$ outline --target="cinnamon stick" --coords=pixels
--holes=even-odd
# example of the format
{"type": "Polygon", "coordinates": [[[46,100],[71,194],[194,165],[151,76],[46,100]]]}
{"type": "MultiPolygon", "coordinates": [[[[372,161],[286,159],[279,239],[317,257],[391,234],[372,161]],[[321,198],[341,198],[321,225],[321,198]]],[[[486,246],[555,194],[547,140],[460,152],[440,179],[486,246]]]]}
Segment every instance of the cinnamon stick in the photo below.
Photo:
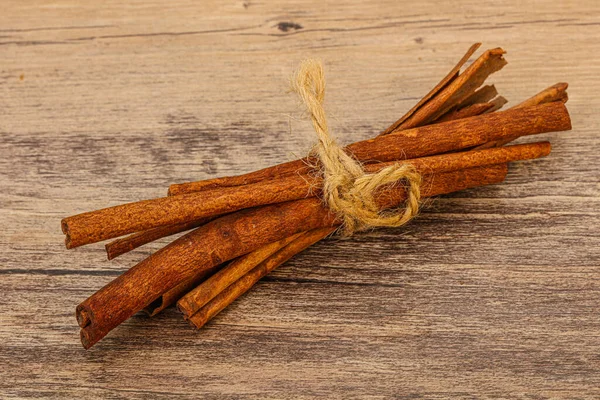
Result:
{"type": "Polygon", "coordinates": [[[457,106],[444,114],[434,122],[437,123],[460,119],[482,114],[487,112],[491,112],[497,109],[497,103],[502,100],[497,100],[499,99],[505,100],[502,96],[498,96],[498,93],[494,85],[487,85],[481,87],[457,106]]]}
{"type": "Polygon", "coordinates": [[[566,91],[568,87],[568,83],[560,82],[543,90],[532,97],[513,107],[514,108],[523,108],[536,105],[558,101],[565,103],[568,101],[568,95],[566,91]]]}
{"type": "Polygon", "coordinates": [[[211,220],[211,218],[202,218],[199,219],[172,225],[163,226],[134,233],[124,238],[120,238],[105,245],[105,249],[109,260],[113,259],[119,256],[135,249],[143,245],[159,239],[196,228],[211,220]]]}
{"type": "MultiPolygon", "coordinates": [[[[446,87],[459,76],[459,73],[461,68],[481,45],[481,43],[474,43],[465,54],[446,76],[412,108],[386,130],[380,134],[383,135],[399,130],[404,122],[415,114],[419,110],[422,108],[436,96],[446,87]]],[[[422,125],[422,123],[413,126],[413,127],[422,125]]]]}
{"type": "MultiPolygon", "coordinates": [[[[522,109],[533,106],[557,102],[567,103],[568,99],[568,95],[566,91],[568,87],[568,83],[558,83],[543,90],[537,94],[519,104],[515,105],[510,109],[522,109]]],[[[490,141],[474,147],[476,149],[483,149],[502,146],[518,138],[519,137],[509,137],[490,141]]]]}
{"type": "MultiPolygon", "coordinates": [[[[200,286],[186,294],[183,298],[179,300],[178,305],[184,314],[190,315],[217,295],[222,291],[221,287],[226,287],[237,280],[277,252],[305,234],[303,232],[262,247],[235,260],[203,282],[200,286]],[[193,311],[189,311],[194,304],[197,308],[193,311]]],[[[334,228],[323,228],[331,232],[334,228]]]]}
{"type": "Polygon", "coordinates": [[[486,111],[487,113],[494,112],[502,108],[508,101],[502,96],[498,96],[489,102],[492,106],[490,109],[486,111]]]}
{"type": "Polygon", "coordinates": [[[179,309],[183,311],[186,318],[198,329],[211,319],[236,299],[246,292],[262,278],[295,255],[299,253],[330,234],[335,230],[331,228],[322,228],[306,232],[284,247],[241,276],[235,281],[225,287],[222,291],[215,293],[210,289],[215,289],[214,286],[211,287],[208,281],[197,288],[196,291],[201,291],[205,290],[213,296],[209,298],[206,296],[201,299],[195,298],[190,302],[187,295],[178,302],[179,309]],[[194,306],[190,309],[186,309],[187,305],[194,306]]]}
{"type": "Polygon", "coordinates": [[[496,85],[486,85],[481,87],[468,97],[455,108],[460,109],[474,104],[481,103],[487,103],[499,95],[495,86],[496,85]]]}
{"type": "MultiPolygon", "coordinates": [[[[347,150],[360,160],[366,162],[370,160],[387,161],[412,158],[458,150],[516,135],[521,136],[552,131],[570,130],[570,123],[566,107],[558,103],[549,103],[552,105],[537,106],[520,109],[521,113],[511,110],[478,116],[396,132],[392,134],[361,142],[348,146],[347,150]],[[378,152],[380,146],[390,150],[384,154],[378,152]],[[508,133],[516,129],[520,130],[518,134],[508,133]],[[368,151],[379,154],[371,156],[368,151]],[[540,121],[543,125],[537,125],[540,121]]],[[[311,160],[298,160],[281,164],[248,174],[206,181],[190,182],[170,185],[169,191],[171,195],[191,193],[204,190],[208,187],[239,186],[270,179],[288,174],[294,174],[311,169],[306,165],[312,165],[317,161],[311,160]]]]}
{"type": "MultiPolygon", "coordinates": [[[[81,328],[81,340],[85,348],[89,348],[119,324],[157,299],[164,293],[181,283],[193,279],[219,264],[250,252],[269,243],[289,237],[297,233],[323,227],[334,226],[338,223],[335,216],[317,198],[311,198],[239,211],[214,220],[181,237],[136,265],[91,296],[77,307],[76,314],[81,328]]],[[[506,165],[475,168],[425,176],[422,188],[422,197],[431,196],[502,181],[507,171],[506,165]]],[[[380,195],[379,203],[382,208],[393,207],[405,199],[405,188],[397,187],[380,195]]]]}
{"type": "MultiPolygon", "coordinates": [[[[206,277],[211,275],[214,270],[210,270],[205,274],[197,275],[186,281],[182,282],[166,292],[144,309],[149,316],[154,316],[163,310],[176,302],[184,295],[200,283],[206,277]]],[[[255,266],[286,245],[300,235],[300,233],[294,235],[266,245],[257,249],[252,252],[242,256],[230,263],[226,268],[237,268],[241,269],[255,266]]],[[[207,279],[210,280],[216,275],[220,276],[222,269],[207,279]]]]}
{"type": "Polygon", "coordinates": [[[462,73],[444,87],[431,99],[423,104],[408,116],[404,116],[389,128],[381,134],[386,135],[396,131],[423,125],[436,120],[448,111],[468,98],[480,87],[488,76],[502,68],[506,63],[503,57],[505,51],[499,47],[485,52],[462,73]]]}
{"type": "Polygon", "coordinates": [[[221,263],[208,267],[192,277],[194,279],[187,280],[168,290],[142,309],[144,313],[151,317],[156,315],[179,300],[184,294],[188,292],[201,282],[220,270],[220,269],[226,265],[225,263],[221,263]]]}
{"type": "Polygon", "coordinates": [[[476,103],[454,111],[452,111],[444,115],[437,120],[436,119],[436,123],[446,122],[448,121],[461,119],[483,114],[490,110],[494,107],[493,103],[486,102],[484,103],[476,103]]]}

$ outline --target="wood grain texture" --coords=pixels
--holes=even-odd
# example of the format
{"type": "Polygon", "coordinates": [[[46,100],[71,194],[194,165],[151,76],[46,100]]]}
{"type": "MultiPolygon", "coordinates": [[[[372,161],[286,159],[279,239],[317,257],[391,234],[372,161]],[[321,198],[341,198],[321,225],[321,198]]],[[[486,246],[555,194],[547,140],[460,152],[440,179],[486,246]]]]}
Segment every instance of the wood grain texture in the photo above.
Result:
{"type": "Polygon", "coordinates": [[[4,1],[0,18],[0,267],[0,397],[97,398],[308,398],[319,396],[334,398],[600,398],[600,196],[599,139],[600,7],[596,1],[539,1],[369,2],[292,1],[279,4],[252,1],[94,2],[4,1]],[[291,71],[304,56],[321,57],[326,67],[332,130],[345,144],[376,135],[418,101],[475,41],[507,49],[508,66],[489,80],[514,105],[555,82],[568,81],[573,132],[541,135],[554,143],[551,157],[513,165],[503,185],[471,190],[438,199],[404,230],[377,230],[346,240],[328,239],[287,262],[197,333],[172,309],[153,319],[140,315],[129,320],[88,353],[80,348],[74,305],[162,245],[153,243],[108,263],[101,244],[66,252],[58,221],[67,215],[165,194],[170,183],[246,172],[302,156],[313,137],[285,83],[291,71]]]}

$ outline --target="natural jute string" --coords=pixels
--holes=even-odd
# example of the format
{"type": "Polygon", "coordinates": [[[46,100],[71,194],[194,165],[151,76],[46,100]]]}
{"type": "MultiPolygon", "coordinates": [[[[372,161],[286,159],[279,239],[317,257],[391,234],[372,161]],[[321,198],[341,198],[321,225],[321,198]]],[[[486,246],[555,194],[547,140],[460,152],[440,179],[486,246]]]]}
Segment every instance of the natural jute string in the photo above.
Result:
{"type": "Polygon", "coordinates": [[[419,212],[421,175],[410,164],[400,164],[387,167],[374,174],[366,173],[359,162],[345,152],[330,135],[323,106],[325,91],[325,80],[321,62],[309,59],[302,62],[298,70],[292,79],[292,90],[299,96],[306,107],[319,141],[313,150],[320,161],[323,177],[323,198],[329,208],[343,221],[342,234],[347,235],[373,227],[395,227],[405,224],[419,212]],[[383,185],[388,185],[403,181],[406,185],[407,197],[405,209],[381,211],[377,205],[375,197],[378,188],[383,185]]]}

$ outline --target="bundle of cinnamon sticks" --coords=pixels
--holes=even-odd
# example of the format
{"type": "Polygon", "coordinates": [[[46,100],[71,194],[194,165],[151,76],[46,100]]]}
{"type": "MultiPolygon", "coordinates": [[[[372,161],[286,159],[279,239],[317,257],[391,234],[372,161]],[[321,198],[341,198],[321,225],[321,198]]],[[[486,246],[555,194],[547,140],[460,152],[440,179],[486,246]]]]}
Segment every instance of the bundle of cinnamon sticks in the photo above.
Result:
{"type": "MultiPolygon", "coordinates": [[[[142,261],[95,293],[76,308],[76,317],[81,330],[81,342],[87,350],[117,326],[137,312],[143,310],[152,315],[175,303],[188,321],[199,328],[248,290],[260,279],[296,254],[334,232],[341,222],[319,199],[322,178],[319,173],[318,161],[309,157],[243,175],[170,185],[167,197],[131,203],[72,216],[61,221],[68,249],[118,237],[105,246],[110,260],[152,241],[181,232],[190,231],[142,261]]],[[[461,72],[463,67],[481,44],[474,44],[453,69],[412,109],[377,137],[348,145],[345,150],[364,164],[367,171],[374,172],[393,164],[409,163],[422,175],[421,196],[429,197],[479,186],[500,183],[505,179],[508,162],[544,157],[550,153],[550,145],[547,141],[505,146],[519,137],[549,132],[571,130],[571,123],[565,104],[567,100],[567,83],[558,83],[506,111],[498,111],[506,102],[493,85],[483,85],[486,78],[506,65],[504,50],[497,48],[486,51],[461,72]]],[[[382,188],[378,193],[377,203],[383,209],[398,207],[406,198],[406,190],[401,184],[382,188]]]]}

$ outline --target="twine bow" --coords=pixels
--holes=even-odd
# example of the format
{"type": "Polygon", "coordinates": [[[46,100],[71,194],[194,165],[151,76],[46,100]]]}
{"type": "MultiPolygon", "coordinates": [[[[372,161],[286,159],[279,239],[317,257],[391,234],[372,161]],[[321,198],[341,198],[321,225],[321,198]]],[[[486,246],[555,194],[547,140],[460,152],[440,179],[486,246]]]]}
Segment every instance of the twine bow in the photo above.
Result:
{"type": "Polygon", "coordinates": [[[384,168],[376,173],[366,173],[359,162],[344,151],[330,135],[323,105],[325,92],[325,80],[321,62],[309,59],[302,62],[291,83],[292,89],[301,99],[309,114],[318,139],[313,151],[320,160],[323,177],[323,198],[327,205],[342,221],[342,233],[347,236],[359,231],[374,227],[397,227],[406,223],[418,213],[419,208],[421,176],[411,164],[400,164],[384,168]],[[379,187],[396,183],[401,182],[406,184],[407,198],[404,209],[396,209],[385,211],[380,210],[375,197],[379,187]]]}

